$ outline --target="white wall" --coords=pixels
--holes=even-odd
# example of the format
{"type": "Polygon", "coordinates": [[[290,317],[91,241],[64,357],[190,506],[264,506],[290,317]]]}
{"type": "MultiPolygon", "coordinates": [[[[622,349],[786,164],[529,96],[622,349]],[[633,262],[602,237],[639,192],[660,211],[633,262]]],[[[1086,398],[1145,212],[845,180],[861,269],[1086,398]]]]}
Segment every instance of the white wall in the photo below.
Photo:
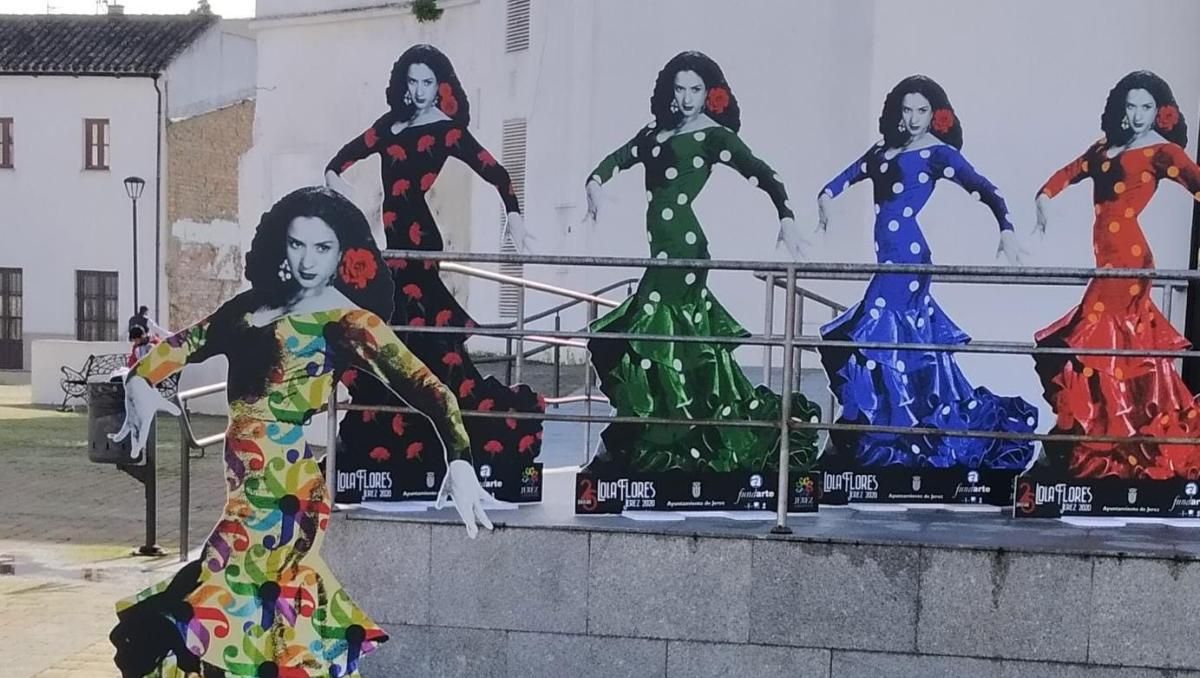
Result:
{"type": "MultiPolygon", "coordinates": [[[[384,83],[393,59],[414,41],[433,42],[452,57],[472,99],[474,133],[498,155],[501,121],[526,115],[530,126],[526,220],[544,253],[646,256],[643,177],[640,167],[608,184],[597,229],[576,229],[584,208],[583,184],[592,167],[649,121],[648,100],[655,76],[667,59],[686,48],[702,50],[720,62],[742,106],[742,138],[782,175],[801,225],[816,225],[815,197],[821,186],[877,140],[877,118],[885,94],[902,76],[927,73],[944,85],[965,126],[965,154],[1006,195],[1021,237],[1033,227],[1032,195],[1045,179],[1099,136],[1098,119],[1109,88],[1130,69],[1150,68],[1170,81],[1195,137],[1200,127],[1200,46],[1192,37],[1200,18],[1200,4],[1190,0],[1113,0],[837,1],[617,0],[535,3],[531,50],[504,54],[504,0],[483,0],[466,6],[452,5],[436,24],[420,26],[403,11],[381,18],[378,12],[329,14],[321,20],[260,21],[260,95],[253,160],[243,181],[256,187],[241,211],[246,239],[263,207],[300,182],[315,182],[328,155],[382,112],[384,83]]],[[[935,292],[953,318],[978,340],[1030,340],[1034,332],[1068,311],[1080,299],[1080,290],[941,286],[935,292]]],[[[716,172],[696,207],[717,259],[782,259],[774,247],[777,224],[770,201],[727,169],[716,172]]],[[[952,185],[939,188],[921,219],[938,264],[996,264],[997,227],[989,213],[952,185]]],[[[1092,266],[1090,184],[1067,192],[1053,203],[1051,232],[1044,242],[1029,242],[1037,265],[1092,266]]],[[[816,243],[813,260],[872,262],[870,189],[864,184],[834,203],[830,234],[816,243]]],[[[1161,267],[1185,267],[1192,208],[1186,193],[1166,183],[1142,220],[1161,267]]],[[[1042,404],[1029,357],[960,357],[971,381],[1042,404]]],[[[471,203],[469,237],[457,239],[455,249],[495,251],[498,241],[496,196],[476,180],[437,186],[471,203]]],[[[715,275],[713,290],[750,330],[762,330],[762,285],[743,275],[715,275]]],[[[527,276],[579,289],[592,289],[625,273],[577,268],[528,269],[527,276]]],[[[371,216],[378,207],[378,171],[373,160],[349,172],[371,216]]],[[[481,322],[496,319],[496,286],[474,282],[467,307],[481,322]]],[[[847,304],[859,300],[863,282],[809,284],[847,304]]],[[[259,0],[260,13],[297,7],[281,0],[259,0]]],[[[754,364],[761,351],[741,350],[740,358],[754,364]]],[[[534,295],[530,311],[551,301],[534,295]]],[[[451,222],[442,226],[455,235],[463,226],[451,222]]]]}
{"type": "Polygon", "coordinates": [[[150,78],[97,78],[1,76],[0,81],[0,115],[14,118],[14,169],[0,171],[0,266],[15,266],[24,270],[24,332],[28,335],[75,336],[75,270],[118,271],[120,287],[119,332],[123,333],[125,320],[133,313],[131,207],[122,182],[127,175],[139,175],[148,181],[139,205],[139,301],[153,308],[154,286],[155,171],[156,95],[150,78]],[[110,118],[110,171],[84,170],[84,118],[110,118]]]}
{"type": "Polygon", "coordinates": [[[220,20],[176,58],[167,71],[167,117],[172,120],[190,117],[220,108],[254,96],[257,70],[255,41],[247,28],[248,20],[220,20]]]}

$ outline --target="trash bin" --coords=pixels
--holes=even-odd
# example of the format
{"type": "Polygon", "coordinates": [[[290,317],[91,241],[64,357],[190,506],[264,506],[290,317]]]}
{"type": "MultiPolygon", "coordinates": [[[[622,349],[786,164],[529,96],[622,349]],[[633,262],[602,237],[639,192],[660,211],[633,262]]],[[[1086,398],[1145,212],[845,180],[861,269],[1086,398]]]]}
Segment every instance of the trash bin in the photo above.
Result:
{"type": "Polygon", "coordinates": [[[125,420],[125,391],[123,382],[97,378],[88,381],[88,457],[91,462],[100,463],[128,465],[132,463],[144,463],[144,458],[135,461],[130,458],[131,444],[131,436],[120,442],[112,442],[107,436],[120,430],[125,420]]]}

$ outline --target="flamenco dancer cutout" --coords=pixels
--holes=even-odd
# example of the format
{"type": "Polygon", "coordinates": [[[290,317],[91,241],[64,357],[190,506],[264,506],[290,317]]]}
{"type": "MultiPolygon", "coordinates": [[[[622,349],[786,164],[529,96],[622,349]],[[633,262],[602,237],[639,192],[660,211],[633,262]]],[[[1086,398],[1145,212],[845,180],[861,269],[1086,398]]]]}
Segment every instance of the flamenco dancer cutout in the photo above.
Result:
{"type": "MultiPolygon", "coordinates": [[[[942,87],[926,76],[905,77],[886,97],[878,123],[882,139],[825,186],[818,197],[820,230],[828,228],[828,203],[852,185],[867,179],[873,183],[875,208],[874,237],[878,263],[932,263],[931,250],[916,219],[940,180],[958,184],[990,209],[1000,227],[1000,252],[1016,264],[1022,253],[1015,239],[1007,208],[997,189],[962,156],[963,128],[942,87]]],[[[833,392],[842,406],[841,423],[981,431],[1032,432],[1037,424],[1037,410],[1021,398],[997,396],[985,388],[971,386],[950,352],[824,347],[819,350],[833,392]]],[[[863,300],[820,330],[825,340],[929,344],[966,344],[971,338],[948,317],[931,295],[929,275],[882,274],[870,279],[863,300]]],[[[1022,470],[1033,457],[1032,444],[1016,441],[931,434],[899,434],[834,431],[835,457],[822,463],[824,467],[924,469],[935,468],[1022,470]]]]}
{"type": "MultiPolygon", "coordinates": [[[[1149,71],[1126,74],[1110,92],[1100,121],[1104,137],[1053,175],[1037,194],[1038,229],[1045,231],[1049,201],[1072,184],[1091,178],[1095,205],[1093,240],[1097,267],[1154,269],[1154,259],[1138,219],[1163,180],[1176,181],[1200,200],[1200,168],[1186,155],[1187,125],[1167,82],[1149,71]]],[[[1046,398],[1058,416],[1053,433],[1117,436],[1196,437],[1200,432],[1200,409],[1168,358],[1041,355],[1034,358],[1046,398]]],[[[1190,347],[1151,300],[1151,279],[1093,279],[1086,288],[1081,304],[1055,323],[1036,334],[1037,345],[1050,347],[1161,350],[1184,350],[1190,347]]],[[[1049,460],[1074,478],[1143,480],[1196,479],[1200,476],[1200,446],[1138,443],[1046,443],[1049,460]]]]}
{"type": "MultiPolygon", "coordinates": [[[[671,59],[658,75],[650,103],[654,120],[597,166],[586,183],[589,221],[596,218],[602,184],[639,163],[644,166],[650,251],[655,258],[709,259],[708,241],[692,208],[717,164],[728,165],[771,198],[780,218],[781,238],[795,250],[800,240],[784,187],[769,165],[754,156],[738,136],[740,113],[738,102],[717,63],[699,52],[684,52],[671,59]]],[[[604,391],[619,416],[770,421],[780,417],[781,398],[764,386],[753,387],[734,360],[729,345],[595,339],[588,345],[604,391]]],[[[698,473],[769,470],[778,466],[779,430],[747,428],[612,424],[602,432],[603,447],[586,469],[598,475],[674,471],[698,473]]],[[[747,332],[708,291],[706,270],[651,269],[645,272],[634,295],[592,325],[593,330],[636,334],[746,336],[747,332]]],[[[815,457],[815,436],[810,432],[794,432],[791,441],[792,460],[797,467],[808,468],[815,457]]],[[[792,416],[807,420],[819,417],[819,408],[797,394],[793,396],[792,416]]]]}
{"type": "MultiPolygon", "coordinates": [[[[328,162],[326,183],[337,188],[343,171],[370,155],[379,155],[384,195],[382,218],[389,249],[442,251],[443,239],[425,197],[449,157],[458,158],[498,190],[508,215],[507,226],[518,248],[525,252],[529,240],[509,174],[469,131],[469,103],[449,58],[431,45],[417,45],[405,51],[393,65],[386,96],[390,110],[344,147],[328,162]]],[[[429,261],[388,259],[396,294],[392,325],[465,328],[461,333],[404,333],[400,335],[413,353],[453,390],[465,410],[532,413],[544,411],[542,398],[525,385],[508,387],[492,377],[482,378],[463,346],[474,323],[440,279],[437,265],[429,261]]],[[[394,483],[432,497],[433,477],[443,471],[433,427],[422,418],[413,415],[355,412],[342,420],[339,434],[346,453],[338,458],[339,469],[392,470],[394,483]]],[[[520,477],[541,451],[542,423],[535,420],[468,417],[465,424],[473,442],[475,464],[491,466],[485,474],[504,483],[495,489],[498,498],[520,501],[520,477]]],[[[351,372],[345,376],[353,398],[357,403],[397,405],[382,386],[351,372]]]]}
{"type": "Polygon", "coordinates": [[[480,503],[487,498],[470,463],[470,445],[454,395],[399,340],[383,320],[391,311],[392,289],[364,216],[351,202],[327,188],[304,188],[287,195],[262,216],[245,265],[251,289],[222,305],[212,316],[158,344],[126,377],[127,421],[114,440],[132,435],[135,457],[143,447],[156,411],[179,412],[152,387],[191,364],[224,354],[230,363],[228,387],[230,417],[224,459],[228,494],[222,518],[205,543],[199,559],[183,567],[175,577],[118,604],[119,623],[110,635],[122,676],[357,676],[360,660],[388,637],[347,595],[320,555],[331,506],[319,462],[303,436],[303,425],[324,406],[337,376],[352,368],[363,371],[426,414],[444,446],[449,469],[439,500],[451,493],[472,537],[476,532],[475,520],[492,529],[480,503]]]}

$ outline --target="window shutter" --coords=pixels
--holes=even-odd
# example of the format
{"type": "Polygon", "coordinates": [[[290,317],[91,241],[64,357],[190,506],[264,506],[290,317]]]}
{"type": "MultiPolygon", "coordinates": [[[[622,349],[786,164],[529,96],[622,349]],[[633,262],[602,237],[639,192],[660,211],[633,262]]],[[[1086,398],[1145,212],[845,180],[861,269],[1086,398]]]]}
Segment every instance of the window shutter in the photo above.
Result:
{"type": "Polygon", "coordinates": [[[531,0],[508,0],[506,16],[506,52],[516,52],[529,49],[530,41],[531,0]]]}
{"type": "MultiPolygon", "coordinates": [[[[501,162],[509,174],[518,203],[524,212],[525,190],[527,121],[523,118],[504,120],[502,137],[501,162]]],[[[504,319],[514,319],[518,317],[521,288],[515,285],[502,284],[500,294],[500,316],[504,319]]],[[[501,214],[501,242],[500,251],[504,253],[517,253],[516,248],[507,232],[503,227],[507,217],[502,207],[501,214]]],[[[523,277],[523,266],[519,264],[501,263],[498,272],[510,276],[523,277]]]]}

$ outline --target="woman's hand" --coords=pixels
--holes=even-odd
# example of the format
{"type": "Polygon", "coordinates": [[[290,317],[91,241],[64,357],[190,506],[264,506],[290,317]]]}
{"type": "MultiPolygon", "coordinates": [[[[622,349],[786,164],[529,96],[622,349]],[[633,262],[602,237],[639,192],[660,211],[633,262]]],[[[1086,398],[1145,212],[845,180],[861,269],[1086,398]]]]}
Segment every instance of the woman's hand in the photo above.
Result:
{"type": "Polygon", "coordinates": [[[818,228],[819,232],[823,233],[827,232],[829,219],[828,216],[828,206],[831,199],[826,193],[822,192],[818,198],[818,228]]]}
{"type": "Polygon", "coordinates": [[[532,243],[537,239],[525,229],[523,217],[519,212],[511,212],[507,216],[506,228],[518,252],[522,254],[528,254],[533,250],[532,243]]]}
{"type": "Polygon", "coordinates": [[[597,217],[601,193],[601,186],[596,180],[590,180],[585,184],[585,189],[587,205],[587,211],[582,224],[594,228],[597,217]]]}
{"type": "Polygon", "coordinates": [[[793,219],[789,217],[780,219],[780,230],[777,237],[776,248],[781,243],[785,245],[793,260],[802,260],[806,258],[807,253],[811,246],[810,241],[803,235],[793,219]]]}
{"type": "Polygon", "coordinates": [[[465,524],[469,538],[475,538],[478,532],[477,522],[490,531],[494,528],[483,507],[485,503],[500,504],[481,487],[476,476],[474,467],[465,459],[454,459],[448,464],[447,473],[437,496],[435,507],[441,510],[448,496],[453,499],[455,508],[465,524]]]}
{"type": "Polygon", "coordinates": [[[997,252],[997,257],[1003,254],[1011,265],[1018,266],[1024,265],[1026,259],[1030,256],[1030,252],[1025,248],[1021,244],[1013,230],[1003,230],[1001,232],[999,244],[997,252]]]}
{"type": "Polygon", "coordinates": [[[1047,214],[1047,207],[1050,200],[1044,193],[1039,193],[1035,200],[1036,212],[1036,220],[1035,233],[1040,236],[1044,236],[1046,232],[1048,223],[1047,214]]]}
{"type": "Polygon", "coordinates": [[[119,442],[132,435],[130,457],[135,460],[142,456],[156,414],[161,411],[178,417],[181,413],[180,409],[161,395],[146,379],[135,375],[131,372],[125,378],[125,404],[126,418],[120,430],[108,436],[111,441],[119,442]]]}

